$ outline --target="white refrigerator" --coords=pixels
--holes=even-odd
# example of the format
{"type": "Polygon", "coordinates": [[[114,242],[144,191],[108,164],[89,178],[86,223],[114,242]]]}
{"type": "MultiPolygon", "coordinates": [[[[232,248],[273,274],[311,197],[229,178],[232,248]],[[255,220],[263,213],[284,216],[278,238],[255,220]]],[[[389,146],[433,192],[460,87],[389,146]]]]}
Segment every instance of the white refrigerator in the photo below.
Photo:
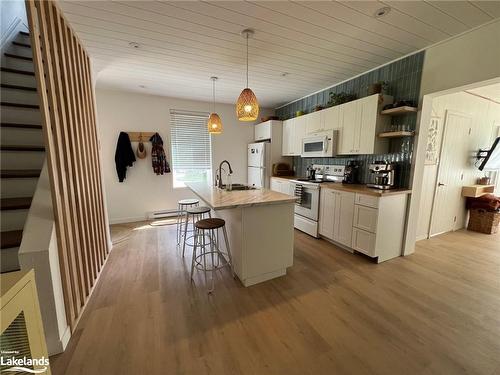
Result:
{"type": "Polygon", "coordinates": [[[248,185],[258,188],[269,188],[270,178],[272,172],[271,157],[271,142],[260,142],[258,143],[252,143],[248,145],[248,185]]]}

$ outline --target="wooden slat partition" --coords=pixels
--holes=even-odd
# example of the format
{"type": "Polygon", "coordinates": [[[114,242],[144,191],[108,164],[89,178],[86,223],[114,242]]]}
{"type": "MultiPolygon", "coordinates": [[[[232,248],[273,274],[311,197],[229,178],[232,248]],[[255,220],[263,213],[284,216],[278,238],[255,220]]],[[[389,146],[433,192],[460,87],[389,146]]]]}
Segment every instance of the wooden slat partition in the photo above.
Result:
{"type": "Polygon", "coordinates": [[[39,92],[49,175],[51,183],[52,197],[56,227],[60,264],[67,318],[72,330],[74,330],[109,253],[98,143],[94,90],[92,82],[90,60],[83,46],[54,1],[40,0],[26,0],[36,78],[39,92]]]}

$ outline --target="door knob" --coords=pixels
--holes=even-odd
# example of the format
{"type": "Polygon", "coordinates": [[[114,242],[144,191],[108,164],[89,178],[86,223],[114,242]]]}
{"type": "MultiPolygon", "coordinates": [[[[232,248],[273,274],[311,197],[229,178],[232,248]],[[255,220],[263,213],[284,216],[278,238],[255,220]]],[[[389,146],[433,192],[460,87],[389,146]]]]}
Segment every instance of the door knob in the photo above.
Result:
{"type": "Polygon", "coordinates": [[[442,183],[438,183],[438,186],[444,186],[446,185],[442,183]]]}

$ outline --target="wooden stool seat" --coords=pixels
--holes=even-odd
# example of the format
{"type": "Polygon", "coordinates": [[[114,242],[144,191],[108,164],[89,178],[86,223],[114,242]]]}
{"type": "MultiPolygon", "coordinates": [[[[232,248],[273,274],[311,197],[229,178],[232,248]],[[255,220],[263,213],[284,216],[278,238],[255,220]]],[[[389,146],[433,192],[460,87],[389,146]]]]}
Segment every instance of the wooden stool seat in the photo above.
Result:
{"type": "Polygon", "coordinates": [[[195,215],[207,213],[211,211],[212,210],[208,207],[204,206],[200,206],[196,207],[190,207],[186,209],[186,212],[189,214],[195,214],[195,215]]]}
{"type": "Polygon", "coordinates": [[[225,222],[223,219],[217,218],[207,218],[209,219],[204,219],[200,220],[195,223],[195,227],[199,229],[206,230],[217,229],[225,226],[225,222]]]}
{"type": "Polygon", "coordinates": [[[183,200],[179,200],[178,203],[180,205],[192,205],[200,203],[198,199],[181,199],[183,200]]]}

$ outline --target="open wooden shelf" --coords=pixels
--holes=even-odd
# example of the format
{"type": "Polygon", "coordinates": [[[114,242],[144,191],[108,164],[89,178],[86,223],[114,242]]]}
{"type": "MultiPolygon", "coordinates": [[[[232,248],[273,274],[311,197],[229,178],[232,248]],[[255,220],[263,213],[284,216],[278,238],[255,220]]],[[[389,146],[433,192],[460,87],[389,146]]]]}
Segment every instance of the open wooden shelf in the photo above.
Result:
{"type": "Polygon", "coordinates": [[[402,107],[393,108],[381,111],[381,115],[391,115],[391,116],[417,112],[419,110],[415,107],[405,106],[400,106],[402,107]]]}
{"type": "Polygon", "coordinates": [[[388,132],[380,133],[378,136],[378,137],[383,138],[393,138],[410,137],[414,136],[415,133],[412,131],[395,131],[393,132],[388,132]]]}
{"type": "Polygon", "coordinates": [[[489,193],[493,193],[495,189],[495,185],[472,185],[470,186],[463,186],[462,189],[462,196],[465,197],[469,197],[476,198],[489,193]]]}

